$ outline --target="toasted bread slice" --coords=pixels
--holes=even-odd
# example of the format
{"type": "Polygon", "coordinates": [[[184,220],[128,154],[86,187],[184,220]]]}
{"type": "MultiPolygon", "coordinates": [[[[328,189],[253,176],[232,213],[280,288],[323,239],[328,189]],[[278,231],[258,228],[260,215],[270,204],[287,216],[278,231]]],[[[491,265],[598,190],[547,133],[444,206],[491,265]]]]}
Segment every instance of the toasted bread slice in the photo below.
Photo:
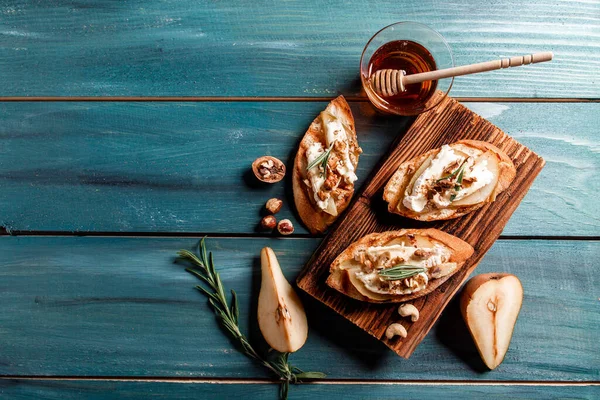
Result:
{"type": "Polygon", "coordinates": [[[435,290],[459,270],[473,253],[473,247],[459,238],[439,230],[430,228],[431,229],[409,229],[370,234],[352,244],[335,259],[330,268],[330,274],[326,282],[330,287],[352,298],[362,301],[374,303],[396,303],[408,301],[429,294],[435,290]],[[443,247],[448,252],[443,263],[431,266],[426,273],[429,278],[425,286],[412,293],[401,294],[391,293],[381,293],[372,291],[357,277],[356,272],[365,272],[364,264],[356,260],[360,253],[374,247],[396,245],[401,243],[420,249],[430,249],[435,245],[443,247]],[[436,268],[443,268],[444,264],[454,266],[450,271],[436,278],[428,275],[438,276],[435,273],[436,268]]]}
{"type": "Polygon", "coordinates": [[[406,207],[403,201],[412,189],[413,178],[423,173],[428,166],[441,150],[441,148],[437,148],[401,164],[396,172],[389,181],[384,190],[383,198],[388,204],[388,211],[413,219],[423,221],[445,220],[459,217],[480,208],[485,204],[494,201],[497,195],[506,189],[513,180],[516,174],[516,169],[511,159],[501,150],[487,142],[471,140],[462,140],[449,145],[453,150],[457,150],[473,156],[486,156],[494,164],[493,181],[489,184],[471,194],[472,197],[453,202],[444,207],[438,207],[429,200],[423,210],[418,212],[406,207]]]}
{"type": "MultiPolygon", "coordinates": [[[[295,204],[301,219],[312,234],[324,232],[347,207],[354,193],[354,184],[346,182],[344,178],[340,176],[340,183],[329,194],[335,205],[333,214],[327,212],[318,206],[315,197],[315,191],[311,183],[307,167],[309,166],[308,155],[309,150],[313,144],[320,143],[323,149],[327,149],[326,127],[321,113],[311,124],[300,143],[294,164],[293,173],[293,191],[295,204]]],[[[330,102],[323,112],[338,122],[343,126],[346,138],[343,142],[347,143],[348,159],[354,170],[356,169],[359,155],[362,151],[357,142],[354,120],[348,104],[342,95],[330,102]]],[[[325,177],[329,174],[337,174],[336,169],[328,167],[321,171],[325,177]]],[[[338,158],[331,156],[328,162],[331,167],[338,158]]],[[[334,156],[336,150],[332,150],[334,156]]]]}

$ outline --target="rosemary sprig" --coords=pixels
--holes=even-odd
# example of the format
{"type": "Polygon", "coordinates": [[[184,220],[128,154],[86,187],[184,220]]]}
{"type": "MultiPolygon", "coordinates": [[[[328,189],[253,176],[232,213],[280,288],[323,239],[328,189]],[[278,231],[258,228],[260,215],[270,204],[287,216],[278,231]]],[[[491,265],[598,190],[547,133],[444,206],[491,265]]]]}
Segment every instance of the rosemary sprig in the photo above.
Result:
{"type": "Polygon", "coordinates": [[[458,174],[463,172],[466,165],[466,160],[467,162],[466,158],[461,165],[455,170],[450,174],[442,177],[436,180],[436,182],[439,182],[445,180],[451,179],[458,174]]]}
{"type": "Polygon", "coordinates": [[[198,290],[207,296],[219,322],[226,331],[239,345],[243,353],[265,367],[281,381],[280,390],[280,399],[287,399],[288,392],[290,383],[297,383],[303,379],[320,379],[327,376],[320,372],[305,372],[298,368],[291,365],[288,361],[289,353],[280,353],[272,360],[268,360],[263,357],[255,350],[246,337],[240,330],[238,322],[239,318],[239,310],[238,299],[235,291],[231,289],[231,304],[227,300],[225,290],[220,278],[219,273],[215,270],[212,253],[207,254],[204,237],[199,243],[197,255],[187,250],[178,251],[179,258],[187,260],[193,264],[195,268],[186,268],[186,271],[203,281],[205,285],[196,285],[198,290]]]}
{"type": "Polygon", "coordinates": [[[457,179],[455,183],[454,188],[455,193],[450,196],[450,201],[454,201],[458,194],[457,192],[462,189],[462,184],[465,168],[467,164],[466,158],[461,165],[454,171],[450,174],[440,178],[436,180],[436,183],[444,180],[448,180],[453,178],[457,175],[457,179]]]}
{"type": "Polygon", "coordinates": [[[316,166],[318,166],[322,167],[322,170],[321,175],[326,175],[327,171],[327,164],[333,148],[333,143],[332,143],[329,148],[322,153],[317,157],[310,163],[309,163],[307,167],[307,172],[316,166]]]}
{"type": "Polygon", "coordinates": [[[399,280],[409,278],[418,274],[426,271],[426,268],[412,265],[396,265],[396,266],[378,271],[379,276],[389,281],[395,280],[399,280]]]}
{"type": "Polygon", "coordinates": [[[456,183],[454,187],[455,193],[451,195],[450,200],[450,201],[454,201],[458,194],[458,190],[459,192],[462,188],[462,184],[464,172],[464,168],[463,168],[458,176],[456,183]]]}

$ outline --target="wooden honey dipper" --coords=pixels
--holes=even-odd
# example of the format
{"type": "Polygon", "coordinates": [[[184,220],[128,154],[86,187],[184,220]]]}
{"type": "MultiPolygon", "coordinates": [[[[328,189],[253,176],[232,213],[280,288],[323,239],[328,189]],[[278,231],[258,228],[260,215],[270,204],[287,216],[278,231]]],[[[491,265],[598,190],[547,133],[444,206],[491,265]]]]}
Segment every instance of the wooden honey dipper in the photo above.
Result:
{"type": "Polygon", "coordinates": [[[529,55],[518,56],[462,66],[420,73],[409,75],[405,75],[405,70],[389,69],[384,69],[376,71],[371,77],[372,86],[377,94],[387,97],[399,94],[404,91],[406,85],[452,77],[471,74],[512,67],[548,61],[552,60],[553,56],[553,52],[542,52],[529,55]]]}

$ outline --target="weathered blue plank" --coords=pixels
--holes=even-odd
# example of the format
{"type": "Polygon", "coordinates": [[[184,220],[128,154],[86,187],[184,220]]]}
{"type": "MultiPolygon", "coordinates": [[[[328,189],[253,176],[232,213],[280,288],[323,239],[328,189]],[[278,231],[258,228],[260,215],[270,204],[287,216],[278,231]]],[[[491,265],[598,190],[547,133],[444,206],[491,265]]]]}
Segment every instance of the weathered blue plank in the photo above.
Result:
{"type": "Polygon", "coordinates": [[[599,67],[600,3],[592,1],[524,2],[519,0],[442,2],[427,0],[365,2],[338,0],[324,4],[318,1],[287,1],[215,2],[191,0],[136,0],[128,1],[90,0],[47,1],[5,0],[0,6],[0,96],[77,95],[290,96],[330,96],[336,93],[359,94],[358,67],[362,49],[371,36],[382,27],[400,20],[423,22],[440,31],[452,45],[458,65],[552,49],[556,56],[552,63],[457,78],[453,90],[454,96],[505,97],[575,97],[598,98],[600,92],[599,67]]]}
{"type": "MultiPolygon", "coordinates": [[[[278,390],[276,385],[263,383],[251,384],[172,383],[168,382],[111,382],[104,381],[4,380],[0,379],[0,393],[6,400],[32,399],[45,400],[101,400],[118,398],[124,400],[169,399],[193,400],[200,399],[229,399],[233,398],[278,400],[278,390]]],[[[343,398],[348,400],[369,398],[384,399],[413,398],[423,399],[436,398],[451,398],[474,399],[488,398],[501,399],[596,399],[600,394],[599,386],[555,386],[533,385],[529,386],[481,385],[429,385],[367,384],[327,384],[294,385],[290,390],[290,399],[327,400],[340,397],[343,392],[343,398]]]]}
{"type": "Polygon", "coordinates": [[[486,118],[545,159],[546,165],[503,231],[507,234],[575,235],[600,235],[600,203],[592,193],[600,191],[600,147],[596,127],[600,126],[600,104],[526,104],[492,103],[467,103],[468,107],[486,118]]]}
{"type": "MultiPolygon", "coordinates": [[[[255,233],[261,208],[270,196],[287,200],[280,217],[293,218],[284,183],[256,188],[247,176],[251,162],[257,157],[266,154],[278,156],[291,166],[298,141],[313,118],[326,104],[318,102],[298,103],[263,102],[249,103],[0,103],[0,225],[13,230],[53,231],[190,232],[255,233]]],[[[595,137],[600,121],[600,104],[559,104],[469,103],[471,107],[546,158],[547,165],[504,232],[513,235],[598,235],[600,222],[597,198],[600,184],[597,178],[600,148],[595,137]]],[[[366,103],[352,103],[360,143],[364,150],[359,166],[360,185],[397,134],[402,131],[408,120],[374,115],[366,103]]],[[[296,221],[296,233],[308,232],[296,221]]]]}
{"type": "MultiPolygon", "coordinates": [[[[37,103],[25,104],[3,103],[0,113],[0,179],[3,189],[0,193],[0,225],[16,230],[87,231],[254,232],[260,220],[260,211],[268,197],[286,198],[284,184],[258,186],[249,168],[253,160],[265,154],[274,155],[291,165],[297,143],[314,117],[325,107],[325,103],[110,103],[37,103]]],[[[375,118],[362,110],[359,102],[354,108],[364,150],[359,171],[362,181],[396,135],[407,124],[407,119],[375,118]]],[[[292,218],[289,203],[278,216],[292,218]]],[[[298,233],[308,232],[297,223],[298,233]]]]}
{"type": "MultiPolygon", "coordinates": [[[[0,237],[0,375],[219,377],[266,377],[265,372],[235,350],[219,329],[205,299],[193,287],[198,281],[172,262],[176,249],[193,247],[196,239],[146,238],[0,237]]],[[[451,303],[438,323],[409,360],[400,359],[377,341],[313,300],[303,295],[310,322],[309,340],[303,349],[290,358],[293,363],[306,370],[323,370],[332,378],[421,380],[491,380],[598,381],[600,377],[600,354],[597,337],[600,326],[597,309],[599,280],[597,270],[600,248],[599,241],[531,241],[509,240],[498,242],[482,262],[477,272],[511,272],[521,278],[525,291],[525,300],[506,359],[494,372],[482,372],[482,364],[459,314],[456,303],[451,303]]],[[[250,326],[252,340],[260,339],[254,313],[260,280],[258,254],[262,247],[268,245],[275,249],[287,277],[293,279],[317,245],[317,239],[208,239],[208,247],[215,251],[215,261],[227,288],[234,288],[240,296],[243,330],[250,326]]]]}

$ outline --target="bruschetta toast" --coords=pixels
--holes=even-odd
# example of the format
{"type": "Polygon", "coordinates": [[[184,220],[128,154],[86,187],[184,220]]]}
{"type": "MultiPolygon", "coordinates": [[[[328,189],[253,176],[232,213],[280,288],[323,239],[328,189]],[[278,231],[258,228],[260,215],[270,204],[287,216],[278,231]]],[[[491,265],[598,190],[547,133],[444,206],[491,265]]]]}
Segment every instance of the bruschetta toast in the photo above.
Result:
{"type": "Polygon", "coordinates": [[[326,282],[331,287],[348,296],[358,300],[375,303],[388,303],[405,302],[429,294],[446,281],[462,267],[474,251],[471,245],[456,237],[436,229],[408,229],[370,234],[352,244],[335,259],[330,268],[330,274],[326,282]]]}
{"type": "Polygon", "coordinates": [[[354,120],[349,106],[342,95],[329,103],[325,110],[313,121],[301,142],[295,159],[293,171],[293,191],[295,204],[301,219],[312,234],[324,232],[348,206],[354,192],[354,183],[357,179],[356,172],[359,156],[362,151],[357,142],[354,120]]]}
{"type": "Polygon", "coordinates": [[[389,181],[384,190],[383,198],[388,203],[388,211],[413,219],[423,221],[446,220],[462,216],[481,207],[485,204],[494,201],[497,195],[508,187],[516,175],[516,169],[510,158],[498,148],[486,142],[471,140],[462,140],[433,150],[403,163],[389,181]]]}

